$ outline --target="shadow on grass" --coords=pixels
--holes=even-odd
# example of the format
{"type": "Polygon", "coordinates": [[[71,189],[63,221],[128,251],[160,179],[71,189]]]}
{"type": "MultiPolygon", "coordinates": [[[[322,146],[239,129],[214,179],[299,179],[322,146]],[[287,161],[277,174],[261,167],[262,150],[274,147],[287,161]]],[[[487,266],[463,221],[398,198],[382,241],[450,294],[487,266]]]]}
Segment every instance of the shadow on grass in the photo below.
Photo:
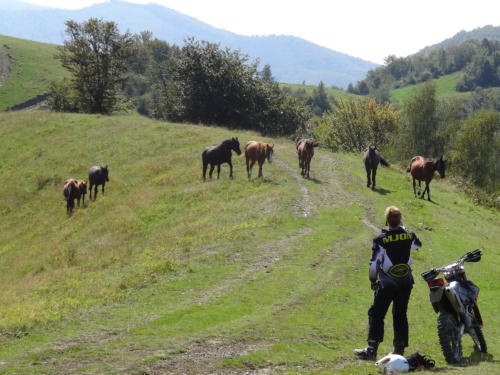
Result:
{"type": "Polygon", "coordinates": [[[310,181],[316,184],[322,184],[322,181],[317,179],[313,177],[314,178],[305,178],[305,179],[310,181]]]}
{"type": "Polygon", "coordinates": [[[386,195],[393,192],[391,191],[393,190],[389,190],[382,188],[376,188],[372,191],[376,192],[381,195],[386,195]]]}
{"type": "Polygon", "coordinates": [[[468,357],[463,357],[462,361],[456,366],[465,367],[477,365],[482,362],[485,362],[500,363],[500,361],[494,359],[493,355],[488,353],[484,353],[476,351],[475,351],[468,357]]]}

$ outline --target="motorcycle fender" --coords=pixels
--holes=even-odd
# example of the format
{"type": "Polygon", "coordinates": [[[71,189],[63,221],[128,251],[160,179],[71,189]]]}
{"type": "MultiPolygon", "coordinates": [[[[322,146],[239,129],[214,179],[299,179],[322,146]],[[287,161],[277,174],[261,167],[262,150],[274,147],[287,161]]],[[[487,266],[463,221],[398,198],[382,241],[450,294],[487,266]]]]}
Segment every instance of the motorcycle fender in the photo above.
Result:
{"type": "Polygon", "coordinates": [[[461,315],[461,309],[460,304],[457,300],[457,297],[453,290],[451,288],[447,287],[445,290],[445,294],[452,307],[457,314],[461,315]]]}
{"type": "Polygon", "coordinates": [[[429,295],[430,301],[433,304],[438,303],[442,298],[444,290],[444,288],[440,287],[441,288],[436,288],[430,291],[429,295]]]}

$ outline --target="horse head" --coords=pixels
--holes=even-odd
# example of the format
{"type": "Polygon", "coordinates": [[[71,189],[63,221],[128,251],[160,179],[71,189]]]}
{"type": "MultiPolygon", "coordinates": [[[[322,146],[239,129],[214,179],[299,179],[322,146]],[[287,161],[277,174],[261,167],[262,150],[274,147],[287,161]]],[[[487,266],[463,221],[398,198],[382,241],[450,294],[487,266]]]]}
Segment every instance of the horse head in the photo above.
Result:
{"type": "Polygon", "coordinates": [[[231,149],[234,150],[239,156],[241,153],[240,144],[237,137],[235,139],[234,136],[231,140],[231,149]]]}
{"type": "Polygon", "coordinates": [[[445,172],[446,160],[443,160],[443,159],[441,156],[439,160],[438,158],[436,165],[436,168],[441,178],[445,178],[445,172]]]}
{"type": "Polygon", "coordinates": [[[270,144],[266,143],[266,158],[267,158],[269,163],[272,163],[272,159],[274,144],[270,144]]]}
{"type": "Polygon", "coordinates": [[[102,167],[102,173],[106,181],[109,181],[109,176],[108,178],[109,170],[108,172],[108,167],[107,165],[104,167],[102,167]]]}

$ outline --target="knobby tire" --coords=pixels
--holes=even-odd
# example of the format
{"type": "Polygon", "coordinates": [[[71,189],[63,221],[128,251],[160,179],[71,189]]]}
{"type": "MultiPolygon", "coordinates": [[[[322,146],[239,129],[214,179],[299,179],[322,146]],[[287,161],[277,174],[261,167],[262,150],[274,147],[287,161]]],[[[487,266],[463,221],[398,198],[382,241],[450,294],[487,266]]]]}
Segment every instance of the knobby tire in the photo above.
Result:
{"type": "Polygon", "coordinates": [[[453,314],[449,313],[442,313],[438,316],[437,323],[439,340],[445,360],[449,363],[457,363],[461,361],[462,357],[462,347],[460,331],[457,320],[453,314]]]}

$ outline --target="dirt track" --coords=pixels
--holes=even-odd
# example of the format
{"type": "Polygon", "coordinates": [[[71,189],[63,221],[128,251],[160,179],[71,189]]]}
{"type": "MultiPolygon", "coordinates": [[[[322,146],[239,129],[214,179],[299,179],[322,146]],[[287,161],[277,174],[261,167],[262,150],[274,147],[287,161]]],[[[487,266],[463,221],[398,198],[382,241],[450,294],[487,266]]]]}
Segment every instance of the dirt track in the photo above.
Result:
{"type": "Polygon", "coordinates": [[[9,75],[10,73],[10,66],[11,58],[8,47],[4,45],[4,46],[0,47],[0,87],[1,87],[3,83],[9,75]]]}

